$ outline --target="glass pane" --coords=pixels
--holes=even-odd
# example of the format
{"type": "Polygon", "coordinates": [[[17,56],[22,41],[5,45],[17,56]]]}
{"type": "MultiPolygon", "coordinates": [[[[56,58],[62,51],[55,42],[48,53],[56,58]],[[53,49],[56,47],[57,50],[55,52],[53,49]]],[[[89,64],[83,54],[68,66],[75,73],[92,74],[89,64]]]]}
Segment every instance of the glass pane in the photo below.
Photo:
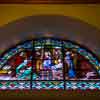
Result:
{"type": "Polygon", "coordinates": [[[89,82],[83,81],[66,81],[66,90],[71,90],[69,89],[74,90],[80,90],[78,89],[83,90],[90,90],[88,89],[92,90],[95,89],[96,90],[100,90],[100,82],[97,82],[93,81],[95,82],[91,81],[87,81],[89,82]]]}
{"type": "Polygon", "coordinates": [[[35,89],[64,89],[64,82],[62,81],[34,81],[32,84],[32,88],[35,89]]]}
{"type": "Polygon", "coordinates": [[[34,49],[35,55],[33,57],[33,59],[43,59],[44,51],[44,47],[42,46],[38,46],[34,47],[35,51],[34,49]]]}
{"type": "Polygon", "coordinates": [[[32,61],[34,62],[33,71],[33,80],[62,80],[63,78],[63,64],[61,59],[52,59],[54,60],[48,59],[40,59],[32,61]]]}
{"type": "Polygon", "coordinates": [[[35,47],[42,46],[46,45],[45,44],[45,40],[38,40],[33,42],[35,47]]]}
{"type": "Polygon", "coordinates": [[[98,77],[96,70],[92,64],[87,60],[89,59],[87,59],[83,56],[78,53],[76,53],[70,50],[66,49],[65,48],[64,59],[65,71],[66,79],[69,80],[78,80],[76,79],[81,80],[90,80],[95,79],[95,80],[99,79],[99,75],[98,77]]]}
{"type": "Polygon", "coordinates": [[[4,66],[3,65],[0,71],[0,80],[29,80],[31,77],[32,63],[32,52],[27,50],[28,51],[22,52],[21,52],[13,56],[8,60],[4,66]]]}
{"type": "MultiPolygon", "coordinates": [[[[33,68],[33,80],[62,80],[63,78],[63,68],[62,53],[62,48],[57,46],[45,45],[43,46],[39,46],[35,47],[35,55],[34,59],[35,58],[33,62],[34,62],[33,65],[34,63],[33,68]]],[[[49,40],[48,42],[50,42],[49,40]]]]}
{"type": "Polygon", "coordinates": [[[51,40],[51,45],[53,46],[57,46],[62,47],[62,41],[58,40],[51,40]]]}
{"type": "Polygon", "coordinates": [[[11,90],[18,89],[22,90],[23,89],[30,89],[30,82],[28,81],[0,81],[0,90],[11,90]]]}
{"type": "Polygon", "coordinates": [[[24,43],[19,45],[14,48],[9,49],[9,51],[4,54],[3,57],[0,57],[0,69],[7,61],[8,60],[13,56],[15,56],[17,53],[25,51],[27,48],[27,50],[32,51],[32,48],[33,46],[31,41],[28,41],[24,43]]]}

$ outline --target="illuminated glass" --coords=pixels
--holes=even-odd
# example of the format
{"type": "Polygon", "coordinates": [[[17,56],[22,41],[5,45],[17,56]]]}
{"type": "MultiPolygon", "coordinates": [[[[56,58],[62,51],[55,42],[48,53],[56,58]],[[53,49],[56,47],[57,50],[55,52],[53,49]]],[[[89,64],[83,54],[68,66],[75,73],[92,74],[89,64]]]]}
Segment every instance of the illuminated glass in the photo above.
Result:
{"type": "Polygon", "coordinates": [[[57,39],[47,38],[39,38],[41,39],[28,40],[17,45],[13,47],[12,47],[3,53],[0,57],[0,88],[1,90],[6,89],[10,89],[8,90],[15,89],[62,89],[66,90],[73,89],[79,89],[83,90],[90,89],[100,89],[100,62],[96,55],[86,48],[74,42],[67,40],[65,41],[57,39]]]}

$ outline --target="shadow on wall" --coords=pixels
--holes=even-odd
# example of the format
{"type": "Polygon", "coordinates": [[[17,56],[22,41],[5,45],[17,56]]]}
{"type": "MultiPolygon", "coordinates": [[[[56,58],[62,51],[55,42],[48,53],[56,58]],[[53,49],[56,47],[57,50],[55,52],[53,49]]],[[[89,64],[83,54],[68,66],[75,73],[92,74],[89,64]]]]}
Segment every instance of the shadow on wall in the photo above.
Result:
{"type": "Polygon", "coordinates": [[[62,38],[67,40],[75,41],[89,48],[95,53],[100,56],[100,44],[99,46],[100,38],[100,30],[93,26],[78,19],[72,18],[72,17],[57,15],[37,15],[35,16],[30,16],[17,20],[13,22],[9,23],[6,25],[0,28],[0,47],[3,51],[13,45],[20,41],[30,38],[45,37],[51,37],[62,38]]]}

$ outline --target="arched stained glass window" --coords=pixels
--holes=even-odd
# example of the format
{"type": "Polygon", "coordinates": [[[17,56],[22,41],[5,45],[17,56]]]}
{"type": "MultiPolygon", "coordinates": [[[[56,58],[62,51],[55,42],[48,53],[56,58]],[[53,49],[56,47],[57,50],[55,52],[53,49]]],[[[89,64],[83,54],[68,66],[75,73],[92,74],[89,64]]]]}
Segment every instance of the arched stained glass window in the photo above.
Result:
{"type": "Polygon", "coordinates": [[[65,90],[76,89],[84,90],[89,89],[100,89],[100,63],[98,57],[89,50],[83,46],[80,45],[74,42],[67,40],[66,41],[58,39],[48,38],[39,38],[41,39],[28,40],[17,45],[9,49],[0,56],[0,90],[4,90],[9,89],[9,90],[16,89],[27,89],[31,90],[40,89],[61,89],[65,90]]]}

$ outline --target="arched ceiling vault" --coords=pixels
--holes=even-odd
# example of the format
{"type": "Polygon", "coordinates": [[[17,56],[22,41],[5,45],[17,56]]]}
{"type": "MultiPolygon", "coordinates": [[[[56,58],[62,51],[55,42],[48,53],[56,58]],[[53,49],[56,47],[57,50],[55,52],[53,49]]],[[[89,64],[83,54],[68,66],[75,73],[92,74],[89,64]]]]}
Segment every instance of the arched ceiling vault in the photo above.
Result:
{"type": "Polygon", "coordinates": [[[30,16],[22,18],[18,20],[12,22],[0,28],[0,34],[2,34],[2,36],[0,38],[0,48],[2,48],[6,49],[20,41],[24,40],[31,37],[33,38],[40,37],[46,37],[50,36],[51,37],[62,38],[78,42],[79,43],[82,45],[84,45],[91,49],[92,51],[98,55],[100,55],[99,53],[100,47],[99,43],[100,41],[100,35],[99,37],[100,30],[95,27],[80,20],[72,17],[59,15],[36,15],[34,16],[30,16]]]}

